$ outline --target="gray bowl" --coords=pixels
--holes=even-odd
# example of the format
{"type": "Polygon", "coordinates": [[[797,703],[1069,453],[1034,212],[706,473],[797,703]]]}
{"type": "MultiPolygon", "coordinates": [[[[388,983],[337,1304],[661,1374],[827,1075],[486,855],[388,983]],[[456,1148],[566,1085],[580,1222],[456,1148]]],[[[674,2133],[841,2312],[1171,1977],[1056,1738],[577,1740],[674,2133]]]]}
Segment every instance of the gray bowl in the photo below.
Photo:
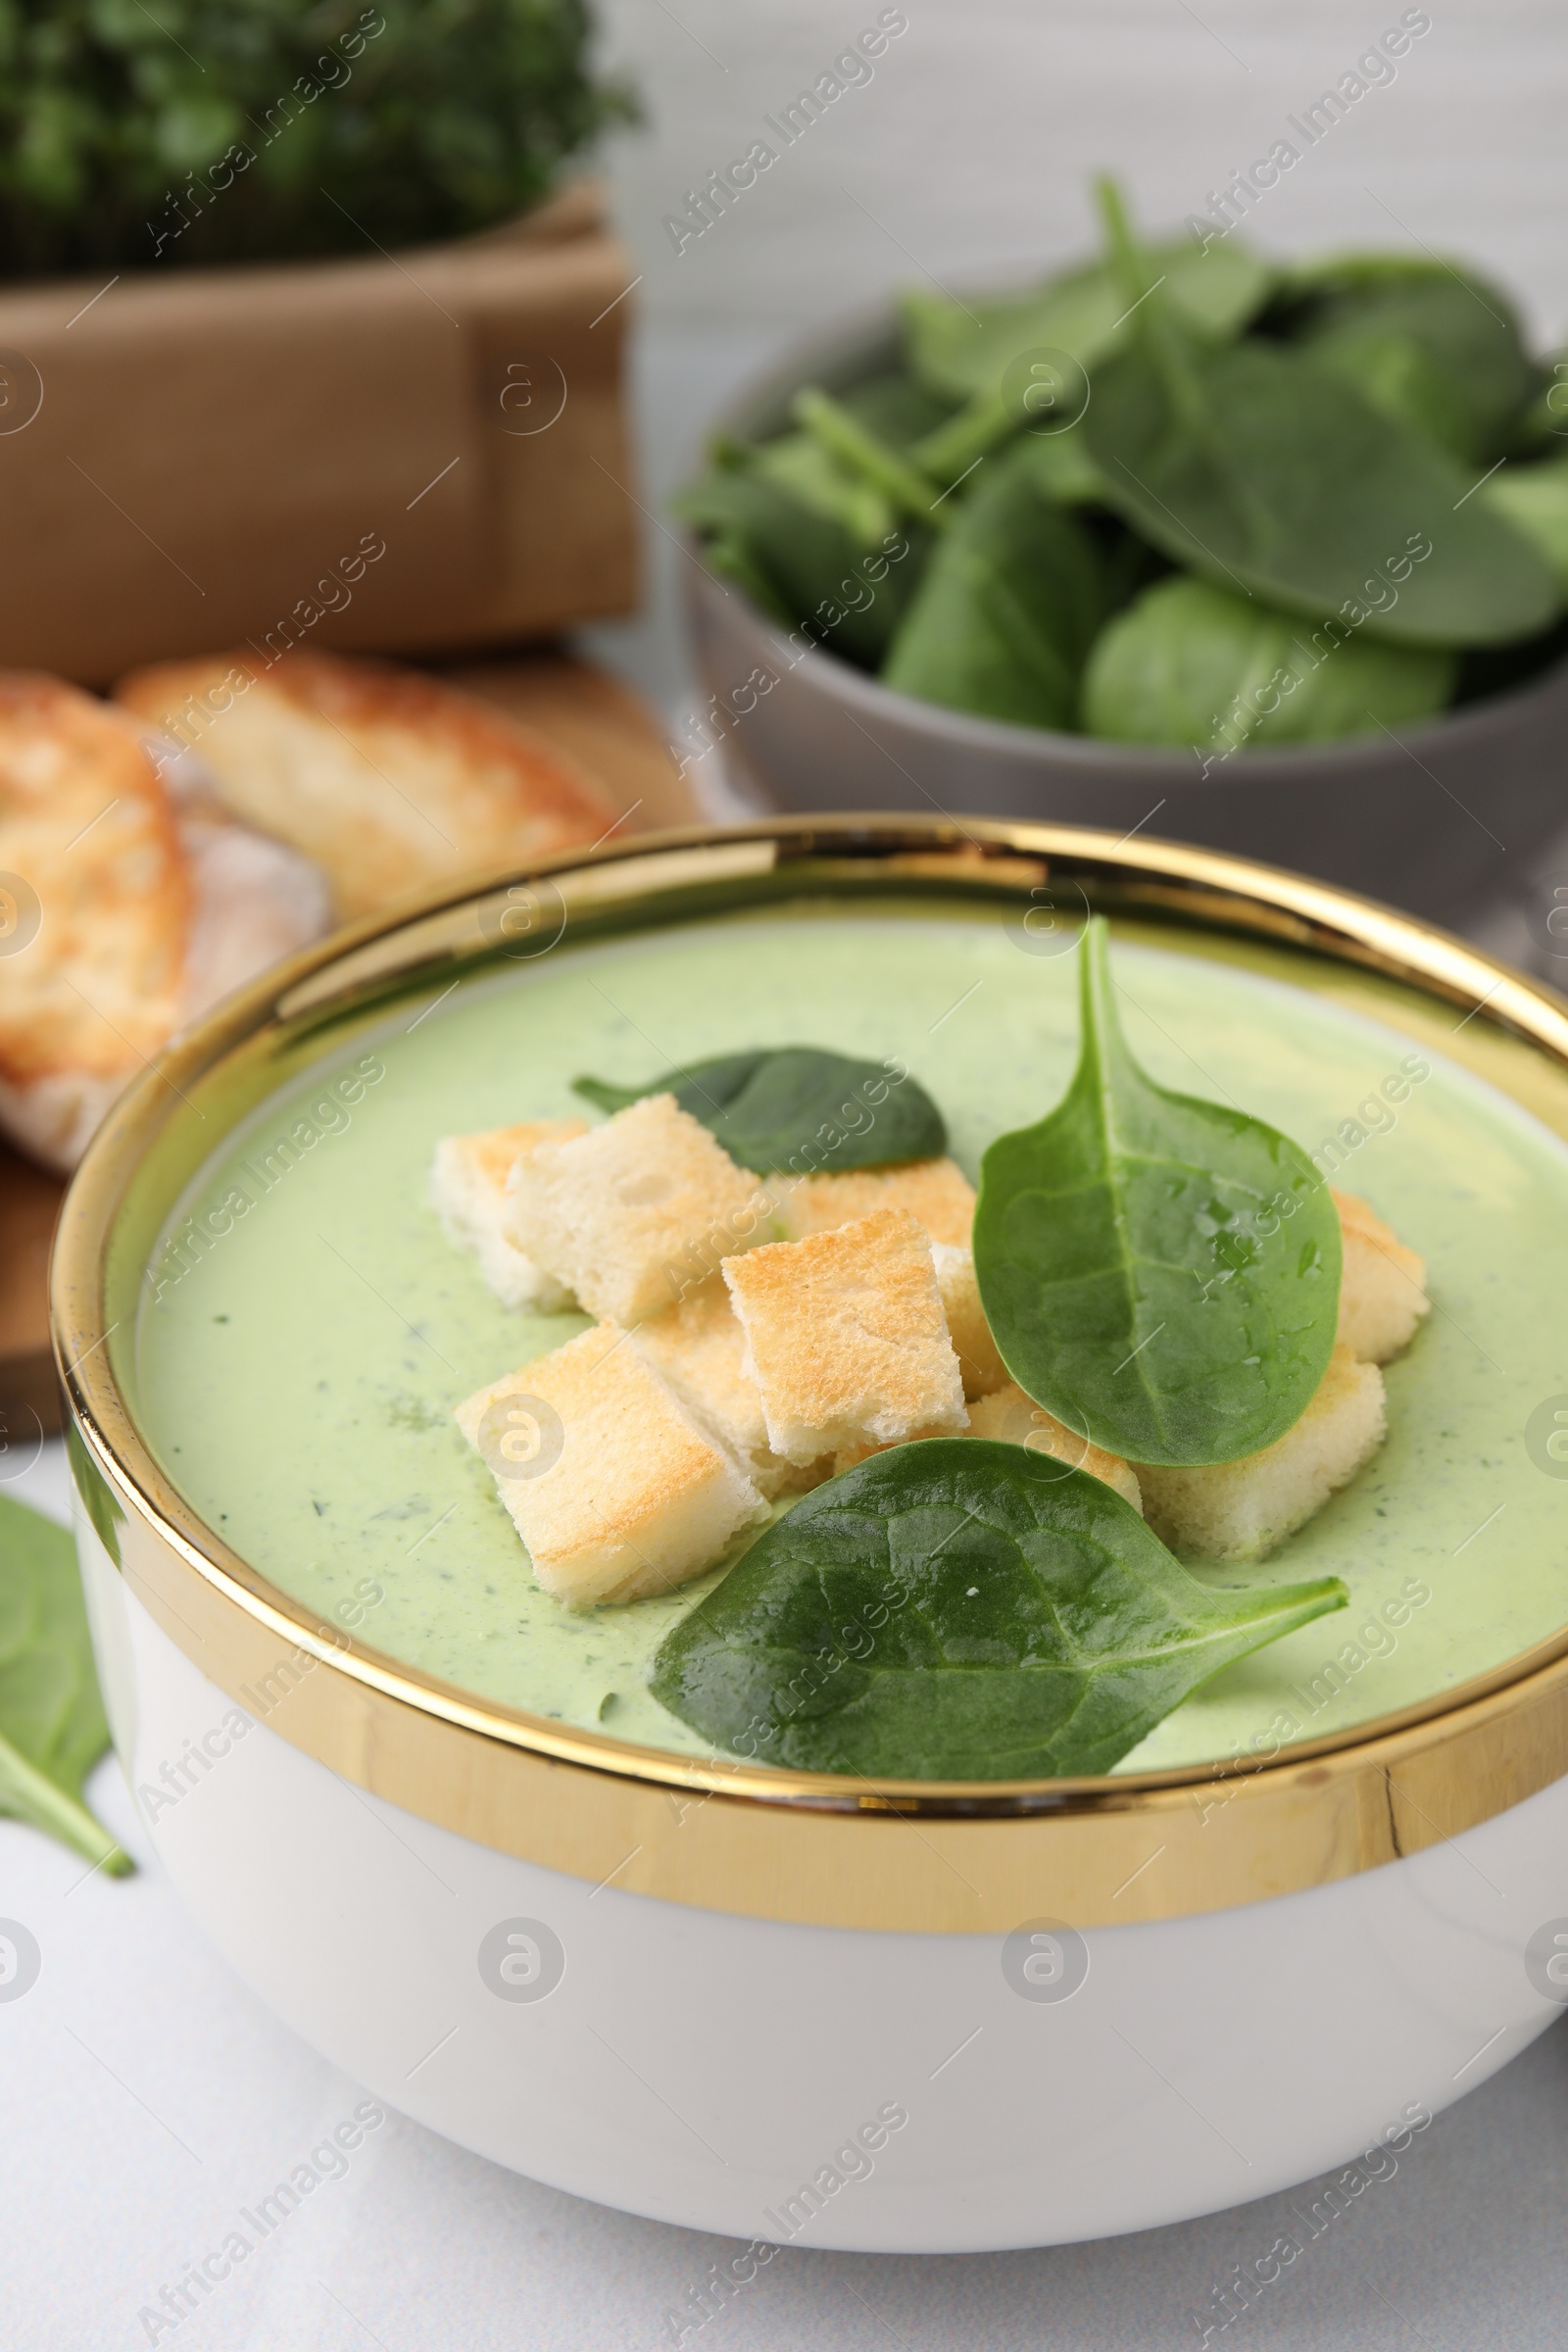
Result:
{"type": "MultiPolygon", "coordinates": [[[[927,705],[889,689],[822,649],[789,641],[779,625],[698,563],[683,566],[700,669],[738,783],[780,809],[919,809],[1067,821],[1125,834],[1142,831],[1287,866],[1447,923],[1528,884],[1531,861],[1568,820],[1568,660],[1518,687],[1397,731],[1335,743],[1240,752],[1202,775],[1199,755],[1013,726],[927,705]]],[[[899,345],[892,317],[846,326],[799,347],[722,415],[718,429],[749,440],[785,428],[793,392],[810,382],[839,391],[894,365],[899,345]]]]}

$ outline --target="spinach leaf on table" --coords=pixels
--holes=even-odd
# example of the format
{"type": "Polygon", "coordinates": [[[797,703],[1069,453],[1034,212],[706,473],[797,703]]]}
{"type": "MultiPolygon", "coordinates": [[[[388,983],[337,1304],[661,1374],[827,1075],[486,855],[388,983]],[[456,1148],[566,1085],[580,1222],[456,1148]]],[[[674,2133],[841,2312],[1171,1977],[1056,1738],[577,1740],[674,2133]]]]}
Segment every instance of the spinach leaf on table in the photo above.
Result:
{"type": "Polygon", "coordinates": [[[1025,441],[985,466],[984,475],[934,551],[884,660],[882,683],[918,699],[1017,724],[1061,729],[1076,726],[1082,663],[1108,604],[1100,549],[1082,523],[1038,486],[1033,442],[1025,441]]]}
{"type": "Polygon", "coordinates": [[[30,1823],[117,1876],[131,1870],[131,1862],[80,1800],[86,1774],[109,1745],[109,1733],[97,1686],[74,1544],[68,1532],[10,1498],[0,1497],[0,1813],[30,1823]]]}
{"type": "Polygon", "coordinates": [[[1093,648],[1085,674],[1082,710],[1087,734],[1108,739],[1168,745],[1223,748],[1342,739],[1433,714],[1450,702],[1457,674],[1457,657],[1446,650],[1370,642],[1332,624],[1317,627],[1270,607],[1178,574],[1155,583],[1107,623],[1093,648]]]}
{"type": "Polygon", "coordinates": [[[1124,1499],[1095,1478],[1012,1445],[958,1438],[905,1445],[874,1456],[807,1495],[758,1541],[721,1584],[665,1637],[655,1659],[650,1687],[667,1710],[730,1753],[799,1768],[894,1779],[1022,1780],[1105,1773],[1213,1673],[1348,1599],[1339,1579],[1239,1590],[1203,1586],[1181,1566],[1124,1499]]]}
{"type": "Polygon", "coordinates": [[[1311,616],[1343,612],[1377,638],[1441,647],[1502,642],[1545,626],[1559,601],[1548,568],[1526,538],[1468,493],[1476,486],[1463,467],[1424,437],[1402,430],[1302,353],[1255,339],[1216,354],[1181,349],[1171,335],[1161,350],[1148,345],[1122,352],[1101,368],[1085,423],[1091,453],[1115,507],[1152,543],[1202,578],[1311,616]]]}
{"type": "Polygon", "coordinates": [[[573,1082],[574,1092],[610,1114],[651,1095],[672,1092],[681,1107],[707,1127],[740,1166],[756,1172],[829,1172],[938,1156],[948,1148],[945,1123],[938,1107],[912,1076],[897,1077],[896,1066],[860,1060],[824,1049],[784,1046],[720,1055],[667,1073],[644,1085],[627,1087],[584,1075],[573,1082]]]}
{"type": "Polygon", "coordinates": [[[1089,924],[1080,953],[1081,1058],[1061,1103],[1038,1124],[1004,1135],[985,1152],[972,1245],[984,1311],[1009,1373],[1030,1396],[1071,1429],[1136,1463],[1204,1466],[1255,1453],[1294,1426],[1317,1390],[1336,1340],[1342,1237],[1332,1195],[1304,1152],[1278,1131],[1235,1108],[1173,1093],[1152,1083],[1127,1049],[1116,1013],[1103,918],[1089,924]]]}

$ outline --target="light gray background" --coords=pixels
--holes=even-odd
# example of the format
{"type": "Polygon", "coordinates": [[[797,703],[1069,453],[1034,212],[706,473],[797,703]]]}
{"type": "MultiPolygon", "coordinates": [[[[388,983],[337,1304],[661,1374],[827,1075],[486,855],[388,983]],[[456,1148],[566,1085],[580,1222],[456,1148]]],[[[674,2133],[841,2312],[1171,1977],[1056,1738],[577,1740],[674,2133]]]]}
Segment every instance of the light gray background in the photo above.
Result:
{"type": "MultiPolygon", "coordinates": [[[[1114,168],[1149,225],[1177,221],[1352,62],[1399,8],[1200,0],[1123,0],[1116,6],[908,0],[909,31],[715,229],[677,258],[660,220],[879,13],[842,0],[614,0],[605,13],[607,52],[639,74],[652,122],[611,154],[615,209],[641,275],[637,382],[645,502],[653,513],[696,461],[706,422],[739,379],[790,338],[922,272],[972,284],[1070,256],[1088,241],[1087,174],[1114,168]]],[[[0,1822],[0,1914],[24,1919],[44,1948],[44,1974],[24,2000],[0,2005],[0,2343],[9,2352],[113,2352],[146,2343],[137,2309],[352,2107],[359,2092],[269,2018],[207,1948],[155,1867],[109,1885],[28,1831],[0,1822]]],[[[547,2352],[669,2343],[664,2318],[728,2243],[618,2216],[507,2175],[395,2120],[166,2342],[207,2352],[547,2352]]],[[[1568,2311],[1568,2034],[1559,2027],[1413,2143],[1396,2178],[1373,2185],[1219,2341],[1331,2352],[1349,2346],[1554,2346],[1568,2311]]],[[[1568,324],[1568,26],[1559,8],[1432,3],[1433,28],[1259,209],[1257,241],[1291,251],[1339,242],[1443,247],[1483,260],[1518,290],[1543,340],[1568,324]]],[[[704,2352],[995,2346],[1002,2352],[1142,2352],[1200,2343],[1191,2313],[1291,2223],[1282,2197],[1196,2224],[1092,2246],[996,2257],[858,2258],[789,2249],[701,2337],[704,2352]]],[[[676,611],[674,541],[651,529],[649,614],[590,639],[678,720],[695,706],[676,611]]],[[[146,1845],[113,1761],[95,1776],[93,1799],[133,1851],[146,1845]]],[[[18,1492],[63,1510],[63,1467],[53,1447],[18,1492]]],[[[1495,944],[1519,949],[1494,910],[1495,944]]]]}

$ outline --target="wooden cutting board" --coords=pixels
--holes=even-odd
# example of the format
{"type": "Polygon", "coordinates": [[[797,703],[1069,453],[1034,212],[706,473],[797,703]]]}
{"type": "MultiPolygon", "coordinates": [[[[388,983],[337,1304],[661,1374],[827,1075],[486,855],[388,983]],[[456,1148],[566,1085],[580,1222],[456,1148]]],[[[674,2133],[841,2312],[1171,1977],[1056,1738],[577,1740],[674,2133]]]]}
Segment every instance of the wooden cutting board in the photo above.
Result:
{"type": "MultiPolygon", "coordinates": [[[[494,704],[569,756],[604,783],[625,815],[616,836],[697,821],[703,813],[668,755],[662,732],[648,708],[604,671],[564,652],[549,650],[528,655],[441,667],[447,681],[494,704]]],[[[47,1258],[64,1186],[0,1142],[0,1478],[29,1458],[40,1434],[57,1434],[61,1426],[60,1398],[48,1344],[47,1258]]]]}

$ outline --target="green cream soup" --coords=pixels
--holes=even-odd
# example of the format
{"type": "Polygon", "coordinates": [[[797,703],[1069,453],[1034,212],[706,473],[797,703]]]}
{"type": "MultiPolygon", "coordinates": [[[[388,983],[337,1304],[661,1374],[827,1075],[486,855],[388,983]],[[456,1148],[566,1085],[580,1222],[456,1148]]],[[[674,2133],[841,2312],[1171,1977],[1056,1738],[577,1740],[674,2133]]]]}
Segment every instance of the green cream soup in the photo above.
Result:
{"type": "MultiPolygon", "coordinates": [[[[636,1084],[670,1064],[759,1044],[806,1042],[906,1062],[946,1112],[955,1155],[972,1176],[996,1134],[1038,1117],[1060,1097],[1077,1055],[1076,958],[1025,953],[999,920],[827,910],[744,916],[550,955],[408,1005],[294,1091],[273,1096],[209,1162],[171,1221],[211,1216],[216,1238],[188,1266],[163,1252],[146,1291],[135,1351],[140,1420],[168,1472],[197,1511],[277,1587],[385,1653],[494,1700],[669,1750],[701,1753],[704,1742],[651,1697],[645,1677],[662,1638],[724,1573],[721,1568],[662,1598],[577,1615],[543,1593],[486,1470],[452,1420],[459,1400],[583,1329],[581,1316],[519,1316],[491,1298],[472,1259],[450,1245],[427,1201],[429,1160],[442,1134],[580,1111],[569,1081],[583,1071],[636,1084]]],[[[1567,1491],[1527,1424],[1567,1383],[1557,1303],[1568,1296],[1568,1151],[1532,1117],[1473,1076],[1372,1020],[1204,957],[1120,944],[1112,951],[1129,1045],[1159,1083],[1246,1107],[1312,1150],[1343,1133],[1341,1186],[1363,1195],[1427,1260],[1435,1305],[1406,1355],[1387,1369],[1391,1435],[1370,1467],[1259,1570],[1196,1570],[1221,1584],[1344,1577],[1352,1602],[1220,1674],[1152,1732],[1119,1769],[1168,1768],[1330,1733],[1432,1697],[1554,1634],[1568,1619],[1567,1491]]]]}

